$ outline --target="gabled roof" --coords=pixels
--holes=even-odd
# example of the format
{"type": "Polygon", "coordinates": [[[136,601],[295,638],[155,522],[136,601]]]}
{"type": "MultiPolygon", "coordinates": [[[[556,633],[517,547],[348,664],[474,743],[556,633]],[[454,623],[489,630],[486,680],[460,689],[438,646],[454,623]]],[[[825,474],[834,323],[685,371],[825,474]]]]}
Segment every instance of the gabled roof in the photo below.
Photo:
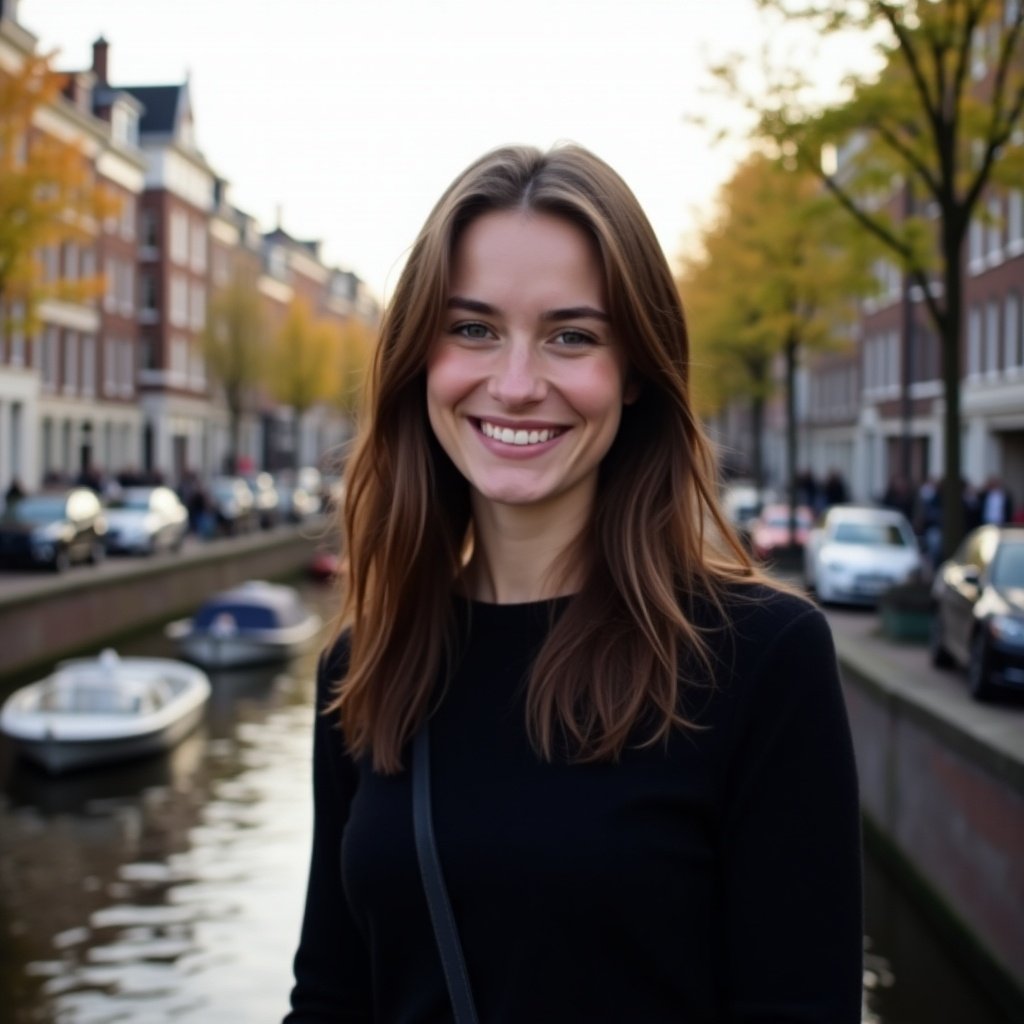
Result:
{"type": "Polygon", "coordinates": [[[174,134],[176,128],[178,112],[185,84],[175,85],[143,86],[121,86],[118,91],[128,92],[142,103],[145,109],[139,125],[141,134],[174,134]]]}

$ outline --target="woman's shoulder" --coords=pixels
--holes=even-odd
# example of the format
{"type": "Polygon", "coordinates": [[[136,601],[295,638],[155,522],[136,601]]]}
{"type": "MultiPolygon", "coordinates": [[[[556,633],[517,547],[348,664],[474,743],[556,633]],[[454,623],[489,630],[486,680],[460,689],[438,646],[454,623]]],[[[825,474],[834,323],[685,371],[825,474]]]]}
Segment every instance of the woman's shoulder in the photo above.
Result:
{"type": "Polygon", "coordinates": [[[733,655],[743,653],[762,655],[784,643],[829,643],[830,632],[826,619],[818,607],[807,597],[791,588],[766,581],[728,582],[718,592],[715,599],[706,596],[700,600],[699,617],[707,635],[714,646],[723,645],[728,647],[733,655]]]}

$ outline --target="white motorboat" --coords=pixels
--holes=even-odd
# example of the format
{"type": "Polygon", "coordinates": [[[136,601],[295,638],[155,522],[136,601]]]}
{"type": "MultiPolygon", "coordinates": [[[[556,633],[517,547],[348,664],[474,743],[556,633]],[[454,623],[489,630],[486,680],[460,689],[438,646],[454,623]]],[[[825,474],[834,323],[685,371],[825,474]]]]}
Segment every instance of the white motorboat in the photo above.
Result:
{"type": "Polygon", "coordinates": [[[171,659],[120,657],[112,650],[104,650],[99,657],[62,662],[52,675],[17,690],[5,701],[0,716],[0,729],[12,739],[24,754],[54,774],[83,767],[156,753],[170,748],[191,731],[201,719],[212,690],[207,675],[195,666],[171,659]]]}
{"type": "Polygon", "coordinates": [[[208,668],[231,668],[285,659],[308,645],[319,633],[322,624],[321,617],[305,607],[295,587],[253,580],[216,595],[204,604],[193,618],[179,620],[168,625],[165,631],[186,658],[208,668]]]}

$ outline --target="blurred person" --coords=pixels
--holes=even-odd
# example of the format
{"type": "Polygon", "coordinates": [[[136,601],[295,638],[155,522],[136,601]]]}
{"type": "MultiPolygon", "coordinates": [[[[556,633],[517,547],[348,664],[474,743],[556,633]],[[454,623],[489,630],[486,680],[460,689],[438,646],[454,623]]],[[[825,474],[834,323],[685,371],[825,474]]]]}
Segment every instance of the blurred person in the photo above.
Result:
{"type": "Polygon", "coordinates": [[[994,474],[988,478],[978,498],[980,524],[1005,525],[1014,522],[1014,504],[1012,496],[998,476],[994,474]]]}
{"type": "Polygon", "coordinates": [[[343,516],[348,566],[340,633],[320,661],[313,758],[314,826],[307,897],[287,1023],[452,1020],[461,948],[470,1000],[486,1024],[636,1022],[860,1024],[862,951],[859,817],[853,752],[828,625],[818,609],[755,570],[716,502],[711,453],[690,401],[688,337],[674,279],[647,219],[623,180],[597,157],[574,145],[549,150],[501,148],[477,160],[445,191],[417,238],[386,313],[373,363],[370,408],[347,472],[343,516]],[[422,831],[413,827],[413,785],[433,801],[422,831]],[[435,901],[450,893],[451,919],[429,912],[424,878],[435,901]],[[439,953],[437,935],[454,938],[453,971],[439,953]],[[430,867],[432,824],[443,883],[430,867]]]}

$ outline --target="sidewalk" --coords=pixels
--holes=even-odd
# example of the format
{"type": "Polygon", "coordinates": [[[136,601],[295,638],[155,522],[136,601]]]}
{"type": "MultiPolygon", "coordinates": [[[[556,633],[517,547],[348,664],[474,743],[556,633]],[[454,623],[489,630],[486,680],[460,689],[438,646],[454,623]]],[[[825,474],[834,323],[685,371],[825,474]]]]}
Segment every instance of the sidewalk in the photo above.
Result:
{"type": "Polygon", "coordinates": [[[892,640],[882,635],[879,615],[873,610],[827,608],[826,614],[832,628],[841,668],[853,671],[887,697],[914,707],[918,713],[977,748],[983,762],[993,760],[1024,789],[1024,700],[1012,696],[990,703],[978,703],[968,694],[964,669],[939,670],[932,666],[926,645],[892,640]]]}

